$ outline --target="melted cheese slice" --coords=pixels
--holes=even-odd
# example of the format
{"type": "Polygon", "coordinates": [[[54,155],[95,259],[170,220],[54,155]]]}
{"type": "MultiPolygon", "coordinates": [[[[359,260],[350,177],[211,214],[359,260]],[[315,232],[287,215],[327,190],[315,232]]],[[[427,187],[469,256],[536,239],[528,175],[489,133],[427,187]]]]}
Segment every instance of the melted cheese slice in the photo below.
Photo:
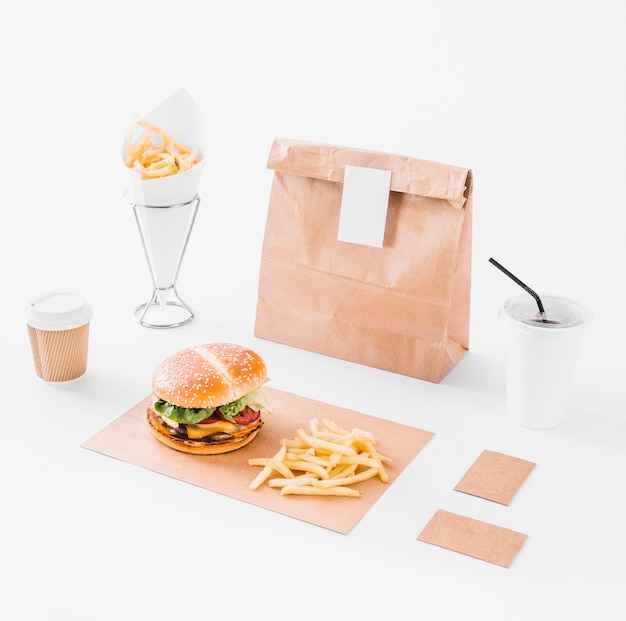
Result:
{"type": "Polygon", "coordinates": [[[240,427],[233,423],[226,421],[216,421],[216,422],[205,424],[186,424],[187,434],[190,439],[200,439],[202,438],[218,432],[233,433],[240,427]]]}

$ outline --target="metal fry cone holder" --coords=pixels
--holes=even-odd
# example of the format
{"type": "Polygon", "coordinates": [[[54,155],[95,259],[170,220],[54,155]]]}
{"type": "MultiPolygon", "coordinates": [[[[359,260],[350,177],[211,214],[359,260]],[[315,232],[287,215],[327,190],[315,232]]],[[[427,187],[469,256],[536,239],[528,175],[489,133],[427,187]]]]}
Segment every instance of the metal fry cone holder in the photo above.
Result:
{"type": "Polygon", "coordinates": [[[171,328],[181,326],[191,321],[195,316],[192,310],[182,299],[175,288],[180,268],[195,219],[200,201],[199,195],[197,195],[188,202],[164,206],[155,206],[131,202],[139,230],[153,285],[153,292],[149,301],[136,307],[133,314],[138,324],[152,328],[171,328]]]}

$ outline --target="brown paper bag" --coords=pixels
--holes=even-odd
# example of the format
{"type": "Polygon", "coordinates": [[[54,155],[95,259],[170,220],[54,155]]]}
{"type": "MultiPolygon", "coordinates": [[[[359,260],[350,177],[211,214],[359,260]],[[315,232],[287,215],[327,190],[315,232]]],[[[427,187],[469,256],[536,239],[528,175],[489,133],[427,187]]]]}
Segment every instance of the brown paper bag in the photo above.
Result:
{"type": "Polygon", "coordinates": [[[471,170],[407,157],[279,138],[274,141],[267,165],[274,173],[261,260],[255,330],[255,336],[393,372],[438,383],[469,350],[472,179],[471,170]],[[338,233],[345,165],[392,171],[382,248],[338,240],[338,233]]]}

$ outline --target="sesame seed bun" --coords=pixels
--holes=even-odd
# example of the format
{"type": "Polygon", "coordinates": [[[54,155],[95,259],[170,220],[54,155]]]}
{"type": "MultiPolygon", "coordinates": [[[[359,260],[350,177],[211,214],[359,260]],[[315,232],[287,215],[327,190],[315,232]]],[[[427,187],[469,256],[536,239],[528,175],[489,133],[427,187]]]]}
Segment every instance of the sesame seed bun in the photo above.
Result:
{"type": "Polygon", "coordinates": [[[161,363],[154,373],[152,379],[152,389],[155,396],[174,405],[187,408],[204,408],[217,407],[231,402],[263,385],[267,380],[266,365],[259,355],[247,348],[229,343],[213,343],[188,348],[173,354],[161,363]]]}

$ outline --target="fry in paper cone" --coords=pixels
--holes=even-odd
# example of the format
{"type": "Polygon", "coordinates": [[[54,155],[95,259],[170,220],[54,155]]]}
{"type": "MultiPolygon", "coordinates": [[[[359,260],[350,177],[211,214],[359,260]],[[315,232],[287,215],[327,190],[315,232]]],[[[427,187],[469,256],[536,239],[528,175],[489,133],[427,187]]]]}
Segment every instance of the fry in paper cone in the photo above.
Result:
{"type": "MultiPolygon", "coordinates": [[[[128,199],[133,203],[157,207],[181,204],[192,200],[197,195],[204,167],[204,131],[201,112],[186,90],[181,88],[160,104],[153,110],[134,124],[122,147],[121,155],[125,170],[128,188],[128,199]],[[148,134],[155,133],[154,141],[160,146],[161,142],[167,140],[156,130],[161,130],[166,136],[171,145],[171,151],[177,151],[183,147],[199,158],[188,168],[182,167],[179,173],[144,179],[139,169],[127,166],[128,151],[134,146],[139,146],[143,138],[149,137],[148,134]]],[[[176,165],[179,166],[178,152],[176,165]]]]}

